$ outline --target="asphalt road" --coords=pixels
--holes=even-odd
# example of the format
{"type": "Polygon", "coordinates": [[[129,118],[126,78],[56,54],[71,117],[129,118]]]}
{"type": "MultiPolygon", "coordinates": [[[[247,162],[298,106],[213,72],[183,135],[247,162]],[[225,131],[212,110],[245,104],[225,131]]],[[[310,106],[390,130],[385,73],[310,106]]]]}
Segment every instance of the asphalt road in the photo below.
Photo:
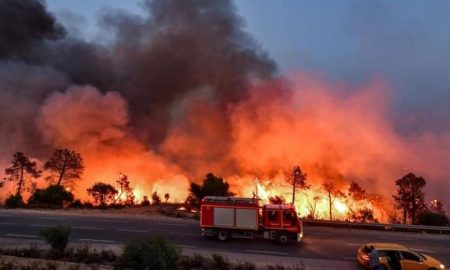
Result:
{"type": "Polygon", "coordinates": [[[7,239],[15,239],[40,240],[39,231],[46,227],[61,224],[69,224],[72,228],[71,241],[78,243],[109,244],[113,245],[124,244],[129,240],[139,238],[145,235],[154,234],[164,235],[169,241],[186,249],[222,253],[232,252],[241,254],[256,255],[276,256],[278,258],[288,257],[293,258],[338,261],[344,261],[355,264],[354,269],[358,269],[355,259],[355,253],[358,247],[365,243],[372,242],[392,242],[405,245],[417,251],[433,256],[448,266],[450,265],[450,236],[412,233],[390,232],[319,227],[304,227],[304,239],[302,243],[283,246],[275,245],[273,242],[261,239],[236,239],[223,243],[201,237],[198,222],[191,220],[186,220],[170,218],[138,218],[131,216],[55,214],[49,211],[20,211],[0,210],[0,238],[7,239]]]}

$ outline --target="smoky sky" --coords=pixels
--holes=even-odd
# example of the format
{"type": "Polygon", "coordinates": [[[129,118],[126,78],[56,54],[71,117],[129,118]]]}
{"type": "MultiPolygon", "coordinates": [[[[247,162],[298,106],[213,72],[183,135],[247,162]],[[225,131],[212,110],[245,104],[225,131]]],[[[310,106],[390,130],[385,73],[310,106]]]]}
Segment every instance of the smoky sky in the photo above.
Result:
{"type": "MultiPolygon", "coordinates": [[[[59,75],[55,77],[42,71],[40,80],[52,85],[44,90],[19,87],[25,79],[20,76],[13,76],[13,79],[1,81],[2,95],[14,96],[17,100],[26,100],[37,105],[41,103],[48,93],[56,90],[53,84],[66,88],[68,84],[91,85],[104,92],[113,90],[121,93],[129,103],[131,128],[134,133],[153,147],[163,140],[171,121],[176,117],[172,111],[177,102],[188,96],[197,92],[206,93],[220,107],[226,108],[229,104],[245,98],[248,86],[254,81],[271,77],[277,67],[252,37],[242,30],[243,21],[237,14],[233,3],[227,0],[211,1],[190,0],[186,1],[142,1],[146,16],[139,16],[118,10],[109,10],[104,12],[97,18],[102,31],[109,33],[110,38],[109,42],[88,42],[66,31],[50,12],[46,10],[45,2],[37,0],[0,0],[0,64],[4,71],[14,62],[16,74],[24,73],[20,69],[39,69],[43,67],[59,75]],[[62,85],[58,77],[62,77],[68,82],[62,85]]],[[[10,119],[15,116],[3,114],[2,118],[10,119]]]]}
{"type": "Polygon", "coordinates": [[[392,119],[398,131],[405,135],[415,135],[428,132],[447,133],[450,129],[450,76],[450,18],[447,14],[450,9],[450,2],[443,0],[430,1],[410,0],[391,1],[349,0],[337,1],[315,0],[306,0],[302,1],[286,0],[282,6],[276,1],[264,1],[251,0],[237,2],[241,14],[245,14],[250,30],[262,42],[279,64],[283,71],[305,70],[322,74],[331,80],[341,81],[353,85],[359,85],[376,77],[382,77],[391,87],[389,93],[392,103],[392,119]]]}
{"type": "Polygon", "coordinates": [[[8,0],[2,0],[0,3],[0,30],[1,34],[0,45],[0,59],[8,59],[13,58],[22,59],[26,59],[30,57],[33,50],[40,46],[46,40],[54,40],[64,35],[64,29],[57,23],[55,18],[45,10],[45,6],[43,2],[39,1],[19,0],[14,1],[8,0]]]}

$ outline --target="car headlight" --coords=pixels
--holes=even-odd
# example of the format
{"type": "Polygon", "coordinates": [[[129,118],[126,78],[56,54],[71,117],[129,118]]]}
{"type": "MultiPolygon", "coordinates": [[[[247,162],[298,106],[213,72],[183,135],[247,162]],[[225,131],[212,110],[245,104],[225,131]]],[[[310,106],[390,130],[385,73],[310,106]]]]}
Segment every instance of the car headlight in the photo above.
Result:
{"type": "Polygon", "coordinates": [[[442,264],[440,264],[439,267],[441,269],[445,269],[445,266],[442,264]]]}

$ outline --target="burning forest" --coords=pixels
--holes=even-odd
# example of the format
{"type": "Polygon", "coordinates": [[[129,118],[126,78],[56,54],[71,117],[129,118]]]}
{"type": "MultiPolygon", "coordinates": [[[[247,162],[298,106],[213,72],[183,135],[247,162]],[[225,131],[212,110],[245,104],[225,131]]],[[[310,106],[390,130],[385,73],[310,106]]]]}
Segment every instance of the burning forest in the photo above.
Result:
{"type": "MultiPolygon", "coordinates": [[[[256,40],[244,30],[245,23],[231,1],[143,1],[144,15],[131,14],[120,10],[108,10],[99,15],[98,21],[102,33],[97,41],[87,40],[77,31],[70,32],[73,27],[64,26],[46,9],[45,2],[36,0],[0,0],[0,169],[10,168],[13,154],[22,151],[35,164],[39,174],[28,179],[34,183],[22,188],[25,197],[31,194],[26,190],[46,188],[52,175],[46,164],[56,149],[70,149],[82,157],[83,169],[73,186],[64,184],[81,200],[91,200],[87,190],[95,194],[94,184],[100,182],[121,187],[120,194],[113,194],[113,200],[140,202],[155,193],[168,195],[173,202],[184,202],[188,196],[191,183],[200,183],[209,172],[224,178],[233,193],[239,196],[257,196],[266,201],[277,199],[290,203],[293,190],[287,175],[298,165],[305,176],[305,183],[298,189],[294,202],[301,215],[315,218],[356,219],[370,211],[365,220],[389,221],[402,214],[396,210],[394,200],[396,181],[411,172],[426,178],[427,200],[442,199],[445,210],[450,211],[447,182],[450,175],[447,162],[450,152],[450,134],[425,131],[406,135],[399,132],[393,119],[389,80],[379,77],[356,85],[326,80],[319,74],[306,70],[290,74],[280,74],[275,63],[256,40]],[[125,175],[129,181],[129,186],[117,184],[125,175]]],[[[16,182],[4,180],[0,195],[2,201],[17,190],[16,182]]]]}

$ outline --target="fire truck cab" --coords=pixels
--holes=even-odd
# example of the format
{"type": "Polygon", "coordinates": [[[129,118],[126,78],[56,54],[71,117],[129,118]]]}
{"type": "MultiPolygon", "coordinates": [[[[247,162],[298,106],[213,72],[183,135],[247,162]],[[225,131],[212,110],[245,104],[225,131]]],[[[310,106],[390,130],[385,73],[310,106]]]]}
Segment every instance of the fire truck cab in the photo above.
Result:
{"type": "Polygon", "coordinates": [[[302,224],[298,217],[294,205],[269,204],[260,206],[257,199],[249,198],[207,196],[202,201],[201,210],[200,225],[202,229],[202,235],[215,237],[218,241],[226,241],[232,238],[255,238],[259,237],[274,240],[281,244],[284,244],[290,241],[301,241],[303,235],[302,224]]]}

